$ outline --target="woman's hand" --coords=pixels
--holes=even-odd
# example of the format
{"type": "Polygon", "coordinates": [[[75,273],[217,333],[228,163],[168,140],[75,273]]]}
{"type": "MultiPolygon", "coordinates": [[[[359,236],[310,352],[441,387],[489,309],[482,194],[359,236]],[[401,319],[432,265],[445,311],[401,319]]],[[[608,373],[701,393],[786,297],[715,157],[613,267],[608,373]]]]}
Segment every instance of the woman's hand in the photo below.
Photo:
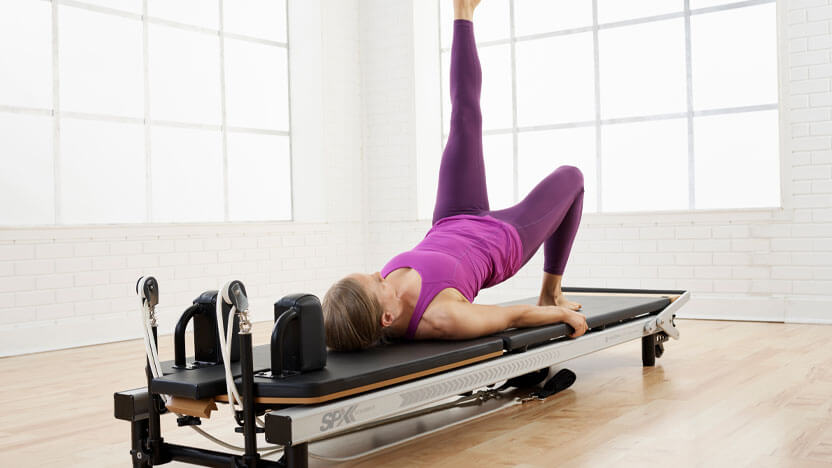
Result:
{"type": "Polygon", "coordinates": [[[588,326],[586,321],[586,317],[582,314],[565,307],[559,306],[552,306],[561,310],[563,317],[563,322],[569,325],[574,329],[573,333],[569,335],[572,338],[576,338],[586,333],[588,326]]]}

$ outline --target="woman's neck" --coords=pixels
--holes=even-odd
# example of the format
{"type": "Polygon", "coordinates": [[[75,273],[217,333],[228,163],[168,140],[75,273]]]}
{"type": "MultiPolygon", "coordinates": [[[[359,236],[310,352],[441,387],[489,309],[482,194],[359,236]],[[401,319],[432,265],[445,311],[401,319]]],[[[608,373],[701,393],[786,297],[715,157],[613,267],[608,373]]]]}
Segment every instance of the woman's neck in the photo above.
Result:
{"type": "Polygon", "coordinates": [[[418,299],[421,285],[421,279],[416,271],[410,268],[403,268],[395,271],[388,275],[387,280],[391,282],[396,292],[398,311],[397,317],[391,326],[396,336],[405,336],[418,299]]]}

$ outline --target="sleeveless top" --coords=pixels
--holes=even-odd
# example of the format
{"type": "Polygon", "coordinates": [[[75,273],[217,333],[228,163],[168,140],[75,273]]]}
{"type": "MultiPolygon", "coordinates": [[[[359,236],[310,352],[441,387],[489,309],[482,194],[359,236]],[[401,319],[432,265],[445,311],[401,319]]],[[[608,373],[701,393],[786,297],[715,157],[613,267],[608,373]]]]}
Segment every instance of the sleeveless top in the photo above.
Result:
{"type": "Polygon", "coordinates": [[[515,227],[508,223],[489,216],[457,215],[444,218],[435,223],[421,242],[412,249],[395,256],[382,268],[381,273],[385,278],[393,271],[399,268],[409,267],[417,271],[421,278],[421,289],[405,337],[412,340],[425,309],[439,292],[447,288],[455,288],[472,303],[480,289],[497,285],[514,275],[522,265],[522,243],[515,227]]]}

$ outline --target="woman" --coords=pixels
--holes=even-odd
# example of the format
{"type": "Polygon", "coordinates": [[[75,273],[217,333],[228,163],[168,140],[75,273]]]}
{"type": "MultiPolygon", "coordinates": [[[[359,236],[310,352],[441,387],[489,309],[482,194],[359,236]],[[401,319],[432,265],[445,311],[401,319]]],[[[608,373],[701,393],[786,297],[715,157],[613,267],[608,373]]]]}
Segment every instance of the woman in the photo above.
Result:
{"type": "Polygon", "coordinates": [[[450,71],[452,111],[449,137],[442,158],[432,228],[414,249],[396,256],[383,267],[381,272],[349,275],[330,288],[323,300],[327,346],[341,351],[363,349],[390,338],[403,337],[410,339],[465,339],[492,334],[507,328],[529,327],[566,321],[574,330],[572,337],[581,336],[587,329],[585,316],[576,312],[582,305],[566,300],[561,291],[562,274],[580,222],[584,189],[581,171],[572,166],[561,166],[536,186],[522,202],[508,209],[493,211],[489,210],[482,150],[482,118],[480,108],[481,72],[473,31],[473,11],[480,0],[454,0],[455,15],[450,71]],[[543,243],[545,258],[542,290],[537,305],[504,306],[471,304],[480,289],[496,285],[514,275],[532,256],[543,243]]]}

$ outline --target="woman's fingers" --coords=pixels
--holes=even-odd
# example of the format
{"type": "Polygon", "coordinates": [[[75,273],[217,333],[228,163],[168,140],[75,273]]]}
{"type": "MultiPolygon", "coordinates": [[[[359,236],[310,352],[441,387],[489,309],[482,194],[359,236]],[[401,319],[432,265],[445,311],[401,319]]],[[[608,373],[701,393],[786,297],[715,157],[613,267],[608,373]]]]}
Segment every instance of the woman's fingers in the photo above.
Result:
{"type": "Polygon", "coordinates": [[[583,314],[576,312],[572,312],[573,320],[568,321],[571,327],[572,325],[574,332],[568,336],[574,338],[578,337],[582,335],[587,331],[588,327],[586,322],[586,318],[583,314]]]}

